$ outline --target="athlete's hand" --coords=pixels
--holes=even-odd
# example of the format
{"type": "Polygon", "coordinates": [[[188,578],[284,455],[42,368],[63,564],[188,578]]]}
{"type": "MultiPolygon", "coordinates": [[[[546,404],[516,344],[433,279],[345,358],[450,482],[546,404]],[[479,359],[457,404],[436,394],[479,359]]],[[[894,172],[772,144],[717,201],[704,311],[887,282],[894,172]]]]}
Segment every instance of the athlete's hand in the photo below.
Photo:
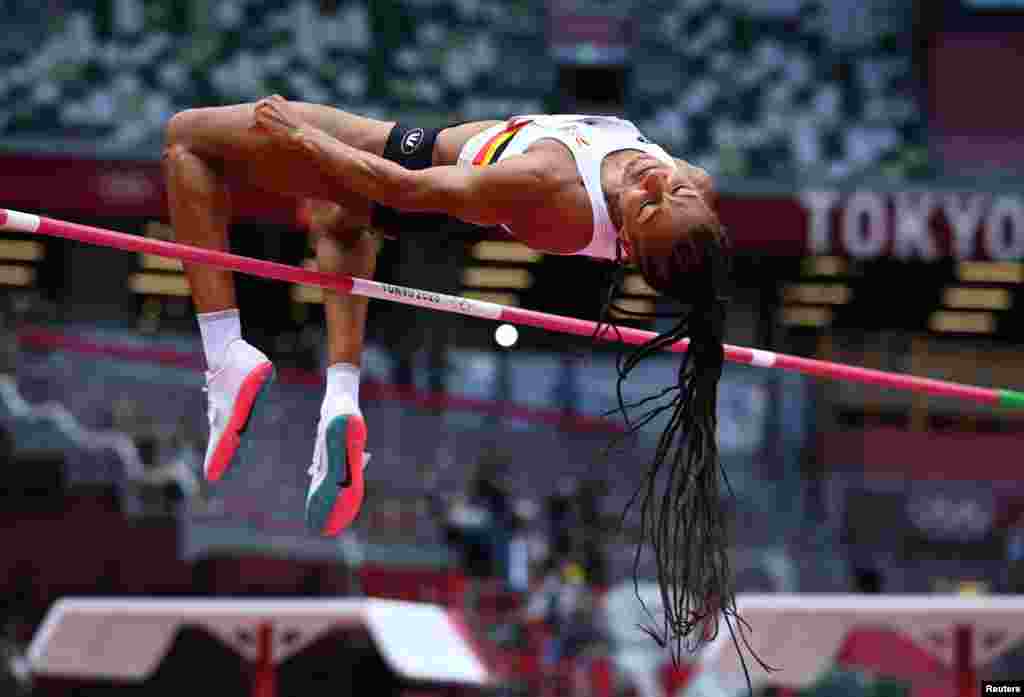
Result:
{"type": "Polygon", "coordinates": [[[310,136],[311,126],[303,121],[285,99],[279,95],[272,96],[262,99],[255,105],[253,123],[253,128],[271,137],[275,142],[288,148],[297,149],[302,148],[305,140],[310,136]]]}

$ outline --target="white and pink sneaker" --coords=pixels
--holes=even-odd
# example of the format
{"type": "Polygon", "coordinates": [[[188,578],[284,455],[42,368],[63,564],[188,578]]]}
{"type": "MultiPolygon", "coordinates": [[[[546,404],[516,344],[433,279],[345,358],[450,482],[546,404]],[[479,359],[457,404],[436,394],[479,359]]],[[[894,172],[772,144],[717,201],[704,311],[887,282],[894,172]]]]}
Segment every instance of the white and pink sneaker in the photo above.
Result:
{"type": "Polygon", "coordinates": [[[306,523],[311,531],[324,536],[336,536],[349,526],[358,515],[364,495],[363,470],[370,457],[365,451],[367,436],[366,424],[358,409],[351,405],[344,405],[330,409],[322,409],[312,463],[309,472],[311,479],[306,501],[306,523]]]}
{"type": "Polygon", "coordinates": [[[216,482],[226,473],[240,444],[240,437],[246,430],[255,404],[271,384],[274,377],[274,368],[267,356],[242,339],[237,339],[228,346],[222,367],[215,372],[206,374],[209,408],[210,436],[204,464],[204,470],[207,481],[216,482]]]}

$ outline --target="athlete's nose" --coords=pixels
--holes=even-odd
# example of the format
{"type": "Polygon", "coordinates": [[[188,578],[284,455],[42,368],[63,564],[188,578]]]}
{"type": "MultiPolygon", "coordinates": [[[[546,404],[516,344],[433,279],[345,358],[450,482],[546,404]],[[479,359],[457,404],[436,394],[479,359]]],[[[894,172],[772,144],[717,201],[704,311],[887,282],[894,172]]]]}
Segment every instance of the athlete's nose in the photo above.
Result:
{"type": "Polygon", "coordinates": [[[653,195],[658,195],[662,193],[665,187],[665,173],[656,170],[652,170],[644,175],[641,181],[641,185],[644,190],[653,195]]]}

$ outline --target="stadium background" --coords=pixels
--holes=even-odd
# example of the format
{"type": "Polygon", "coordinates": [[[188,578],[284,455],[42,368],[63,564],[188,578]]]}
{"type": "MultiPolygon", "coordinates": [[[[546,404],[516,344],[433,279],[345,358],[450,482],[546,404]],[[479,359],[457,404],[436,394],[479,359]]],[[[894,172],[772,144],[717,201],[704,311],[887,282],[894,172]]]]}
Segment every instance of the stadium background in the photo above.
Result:
{"type": "MultiPolygon", "coordinates": [[[[623,114],[668,150],[707,169],[720,183],[720,209],[738,248],[728,342],[982,385],[1024,387],[1020,291],[1024,281],[1023,98],[1000,82],[1024,69],[1024,7],[962,0],[639,0],[635,2],[475,0],[284,1],[0,0],[0,205],[156,237],[170,237],[159,165],[163,125],[174,112],[194,106],[249,101],[274,92],[370,115],[433,124],[544,111],[623,114]]],[[[201,354],[180,265],[68,242],[7,235],[0,239],[2,375],[5,690],[13,694],[106,694],[113,686],[34,684],[24,669],[24,647],[49,605],[62,595],[266,595],[398,597],[457,605],[515,694],[577,694],[598,689],[582,679],[616,657],[602,600],[631,578],[637,527],[635,513],[620,519],[654,443],[652,433],[607,456],[601,451],[620,428],[603,414],[614,405],[614,348],[522,328],[515,347],[498,347],[489,323],[372,303],[363,396],[371,430],[367,504],[356,526],[335,544],[304,533],[301,514],[321,381],[323,328],[318,292],[247,277],[238,278],[246,338],[271,353],[282,376],[234,475],[215,488],[195,477],[205,444],[201,354]]],[[[728,496],[739,591],[971,593],[1018,592],[1024,587],[1024,488],[1019,470],[1021,418],[997,410],[730,365],[720,392],[720,437],[734,496],[728,496]]],[[[502,238],[454,239],[426,229],[384,245],[378,279],[577,317],[596,318],[610,268],[587,260],[539,255],[502,238]]],[[[894,675],[891,665],[923,665],[915,647],[876,636],[890,663],[838,662],[821,694],[953,694],[952,680],[930,669],[894,675]]],[[[240,188],[233,251],[294,264],[313,263],[285,201],[240,188]]],[[[183,636],[166,665],[140,694],[168,694],[190,684],[187,665],[215,665],[225,693],[244,694],[243,672],[200,637],[183,636]]],[[[309,658],[281,678],[288,694],[326,693],[309,658]]],[[[667,356],[630,383],[637,394],[665,383],[675,361],[667,356]]],[[[630,304],[651,309],[662,303],[635,274],[624,281],[630,304]]],[[[647,696],[647,688],[625,671],[613,671],[612,691],[647,696]]],[[[988,671],[995,676],[1024,676],[1019,649],[988,671]]],[[[353,650],[335,641],[318,654],[328,664],[353,650]]],[[[678,686],[685,678],[659,667],[659,680],[678,686]]],[[[329,678],[342,690],[350,672],[338,667],[329,678]]]]}

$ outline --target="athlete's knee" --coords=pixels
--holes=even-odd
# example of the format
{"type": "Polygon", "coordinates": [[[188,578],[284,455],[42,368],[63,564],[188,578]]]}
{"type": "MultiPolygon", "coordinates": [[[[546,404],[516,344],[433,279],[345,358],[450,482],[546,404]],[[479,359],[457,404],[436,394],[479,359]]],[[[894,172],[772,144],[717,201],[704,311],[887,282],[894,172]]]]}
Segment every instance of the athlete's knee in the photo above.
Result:
{"type": "MultiPolygon", "coordinates": [[[[196,182],[209,178],[205,176],[208,168],[187,146],[180,142],[169,142],[164,148],[162,155],[162,167],[169,184],[173,182],[179,189],[192,190],[197,189],[196,182]]],[[[197,187],[204,190],[209,187],[197,187]]]]}
{"type": "Polygon", "coordinates": [[[178,143],[166,143],[163,149],[162,156],[163,164],[165,168],[174,167],[178,165],[191,154],[187,147],[178,143]]]}
{"type": "Polygon", "coordinates": [[[165,146],[163,153],[163,168],[169,187],[179,194],[193,199],[206,201],[216,206],[228,206],[230,200],[228,192],[217,170],[206,160],[198,156],[187,146],[178,141],[165,146]]]}
{"type": "Polygon", "coordinates": [[[178,145],[186,147],[190,141],[190,135],[201,118],[200,109],[189,109],[175,113],[169,120],[165,129],[165,154],[178,145]]]}
{"type": "Polygon", "coordinates": [[[186,172],[192,170],[201,165],[205,158],[199,158],[196,151],[198,132],[206,118],[202,109],[190,109],[173,114],[165,129],[165,136],[163,152],[163,163],[165,171],[174,170],[180,172],[186,172]]]}
{"type": "Polygon", "coordinates": [[[344,274],[360,277],[371,277],[374,273],[379,246],[376,237],[369,230],[357,230],[342,234],[328,234],[318,237],[314,244],[318,269],[326,273],[344,274]]]}

